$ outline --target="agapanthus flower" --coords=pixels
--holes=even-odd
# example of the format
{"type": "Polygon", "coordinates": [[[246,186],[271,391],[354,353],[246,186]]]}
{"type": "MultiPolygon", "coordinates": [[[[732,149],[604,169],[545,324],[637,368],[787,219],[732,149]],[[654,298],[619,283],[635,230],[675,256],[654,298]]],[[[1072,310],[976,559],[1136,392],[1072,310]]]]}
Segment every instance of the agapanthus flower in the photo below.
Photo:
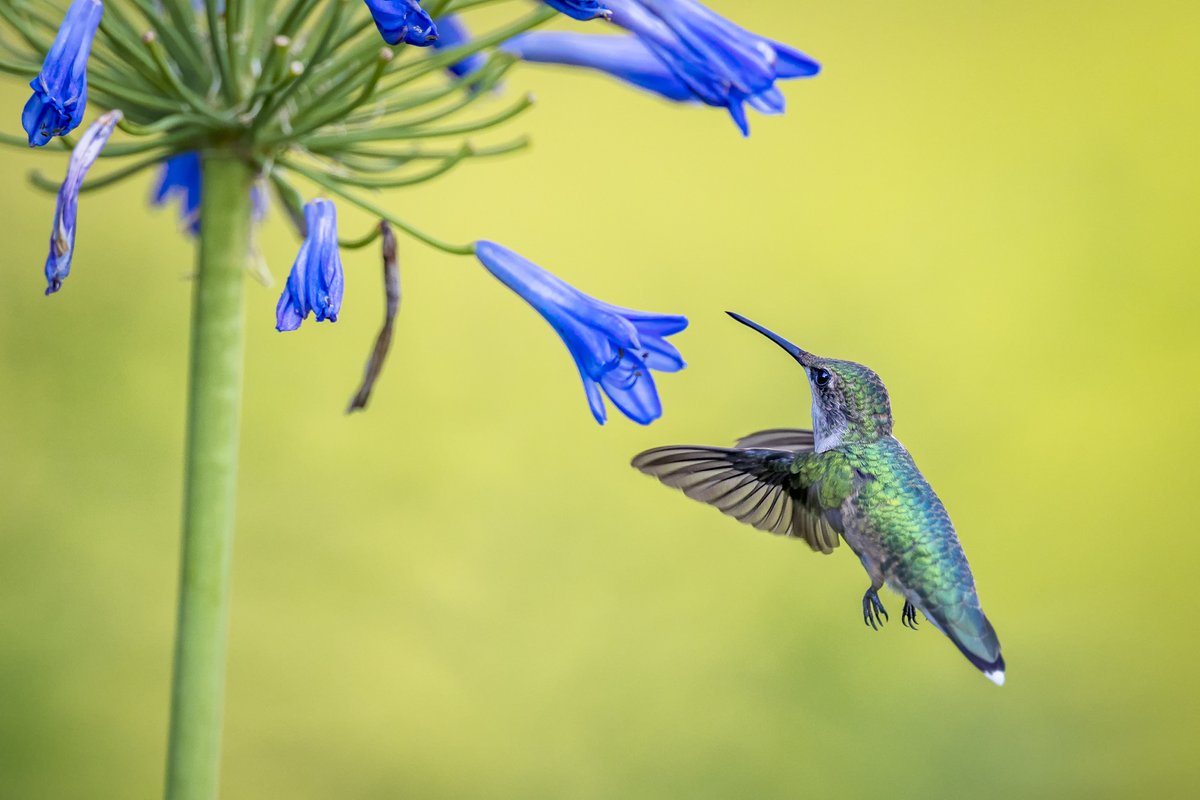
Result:
{"type": "Polygon", "coordinates": [[[120,111],[114,110],[104,114],[87,129],[72,152],[65,179],[57,195],[55,215],[45,268],[45,276],[47,281],[46,296],[57,292],[70,272],[75,240],[79,193],[87,173],[96,160],[123,115],[120,111]]]}
{"type": "Polygon", "coordinates": [[[305,238],[277,306],[277,331],[295,331],[311,311],[317,322],[326,321],[337,322],[344,290],[344,275],[338,244],[335,205],[327,199],[315,199],[304,206],[306,229],[305,238]]]}
{"type": "Polygon", "coordinates": [[[40,74],[29,84],[34,93],[27,102],[22,113],[22,123],[32,147],[46,145],[53,137],[65,134],[77,128],[82,121],[87,101],[87,63],[93,42],[103,11],[102,0],[74,0],[68,10],[44,61],[40,74]]]}
{"type": "MultiPolygon", "coordinates": [[[[200,230],[201,187],[202,177],[200,157],[194,150],[168,158],[160,169],[158,179],[150,199],[151,205],[164,206],[173,199],[178,199],[180,206],[180,216],[184,229],[192,235],[198,235],[200,230]]],[[[257,182],[250,189],[253,221],[260,222],[265,217],[267,209],[267,196],[257,182]]]]}
{"type": "Polygon", "coordinates": [[[590,408],[596,420],[603,425],[607,417],[601,389],[626,417],[642,424],[648,424],[662,415],[662,408],[651,371],[676,372],[685,366],[680,354],[665,338],[686,329],[688,323],[686,317],[636,311],[611,305],[590,297],[514,252],[493,242],[481,241],[474,246],[478,259],[492,274],[537,310],[556,331],[568,348],[580,373],[590,408]]]}
{"type": "MultiPolygon", "coordinates": [[[[471,39],[469,32],[461,20],[457,15],[449,15],[438,19],[438,37],[434,44],[435,49],[447,49],[461,46],[468,43],[471,39]]],[[[487,59],[482,53],[476,52],[447,67],[447,71],[457,77],[465,77],[474,73],[483,67],[487,59]]]]}
{"type": "Polygon", "coordinates": [[[421,6],[418,0],[364,0],[370,11],[381,36],[388,44],[396,45],[402,42],[417,46],[429,46],[438,38],[438,30],[431,17],[421,6]]]}
{"type": "Polygon", "coordinates": [[[820,72],[819,64],[799,51],[747,31],[693,0],[606,0],[612,12],[612,21],[634,33],[701,102],[727,109],[744,135],[749,132],[744,106],[748,104],[762,113],[782,113],[784,106],[783,96],[774,85],[776,80],[812,76],[820,72]]]}
{"type": "Polygon", "coordinates": [[[161,207],[173,199],[178,199],[180,206],[180,217],[186,230],[193,235],[199,234],[199,227],[201,200],[201,167],[199,154],[193,151],[179,154],[167,160],[161,168],[157,185],[151,197],[151,204],[161,207]]]}
{"type": "Polygon", "coordinates": [[[571,65],[602,71],[619,79],[677,102],[697,101],[697,97],[640,39],[631,35],[616,36],[560,31],[537,31],[515,37],[504,44],[501,49],[528,62],[571,65]]]}
{"type": "Polygon", "coordinates": [[[547,5],[575,19],[585,21],[601,17],[608,17],[610,12],[606,5],[594,0],[543,0],[547,5]]]}

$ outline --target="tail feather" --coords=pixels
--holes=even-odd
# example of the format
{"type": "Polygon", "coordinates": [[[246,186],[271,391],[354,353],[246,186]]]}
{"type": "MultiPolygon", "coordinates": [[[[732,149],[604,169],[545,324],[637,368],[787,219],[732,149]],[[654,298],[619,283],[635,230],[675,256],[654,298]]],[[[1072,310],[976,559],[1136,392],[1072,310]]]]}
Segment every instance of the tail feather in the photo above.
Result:
{"type": "Polygon", "coordinates": [[[949,638],[966,658],[990,680],[998,685],[1004,685],[1006,669],[998,638],[992,626],[980,609],[970,609],[957,619],[951,619],[945,614],[936,613],[926,615],[937,628],[949,638]]]}
{"type": "Polygon", "coordinates": [[[1005,662],[998,649],[995,656],[990,660],[979,656],[967,648],[951,634],[950,639],[956,645],[966,658],[990,680],[994,683],[1001,686],[1005,684],[1005,662]]]}

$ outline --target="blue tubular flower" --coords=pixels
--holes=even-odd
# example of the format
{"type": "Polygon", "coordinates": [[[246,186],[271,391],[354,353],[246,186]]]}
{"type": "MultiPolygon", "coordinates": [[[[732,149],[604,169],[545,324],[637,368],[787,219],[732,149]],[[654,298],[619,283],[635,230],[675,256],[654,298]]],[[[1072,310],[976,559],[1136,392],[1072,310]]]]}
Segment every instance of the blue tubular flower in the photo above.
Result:
{"type": "MultiPolygon", "coordinates": [[[[450,15],[438,19],[438,38],[432,45],[437,49],[444,49],[456,47],[469,43],[471,39],[469,32],[457,15],[450,15]]],[[[486,62],[486,58],[481,52],[476,52],[449,66],[446,70],[456,77],[465,77],[481,69],[486,62]]]]}
{"type": "Polygon", "coordinates": [[[87,61],[103,11],[102,0],[74,0],[68,10],[44,61],[41,72],[29,85],[35,91],[23,109],[22,122],[31,147],[46,145],[53,137],[73,131],[82,122],[87,100],[87,61]]]}
{"type": "Polygon", "coordinates": [[[327,199],[317,199],[305,205],[306,236],[277,306],[277,331],[295,331],[311,311],[317,322],[326,321],[336,322],[342,301],[344,282],[343,268],[340,257],[336,224],[336,207],[327,199]]]}
{"type": "Polygon", "coordinates": [[[510,250],[492,242],[480,241],[474,246],[478,259],[498,279],[533,306],[552,326],[566,345],[578,367],[592,413],[600,424],[607,420],[601,389],[624,415],[641,424],[648,424],[662,415],[662,409],[651,371],[676,372],[685,366],[679,352],[664,338],[686,329],[688,322],[683,316],[655,314],[616,307],[590,297],[510,250]]]}
{"type": "MultiPolygon", "coordinates": [[[[161,166],[157,185],[150,198],[151,204],[160,207],[177,197],[180,203],[180,216],[185,230],[192,235],[198,235],[200,230],[201,185],[202,176],[199,154],[193,150],[171,157],[161,166]]],[[[267,211],[267,195],[256,183],[250,189],[252,204],[252,218],[254,222],[261,222],[267,211]]]]}
{"type": "Polygon", "coordinates": [[[156,206],[162,206],[172,199],[178,197],[180,204],[180,213],[185,229],[193,235],[197,235],[200,229],[201,181],[200,155],[194,151],[180,154],[166,161],[161,169],[158,185],[151,197],[151,203],[156,206]]]}
{"type": "Polygon", "coordinates": [[[684,102],[697,100],[696,95],[657,57],[636,36],[616,36],[554,31],[528,33],[515,37],[504,44],[502,49],[528,62],[562,64],[595,69],[674,101],[684,102]]]}
{"type": "Polygon", "coordinates": [[[45,275],[48,285],[44,293],[48,296],[58,291],[70,271],[75,239],[79,194],[87,172],[96,160],[122,116],[121,111],[115,110],[103,115],[87,129],[72,152],[66,176],[57,196],[55,216],[45,268],[45,275]]]}
{"type": "Polygon", "coordinates": [[[749,133],[744,103],[764,113],[781,113],[784,106],[783,96],[774,86],[775,80],[814,76],[820,71],[820,65],[799,51],[748,32],[692,0],[609,0],[613,22],[635,33],[658,58],[705,104],[727,108],[744,136],[749,133]]]}
{"type": "Polygon", "coordinates": [[[364,0],[370,11],[381,35],[388,44],[395,45],[402,41],[407,44],[418,46],[429,46],[438,38],[438,30],[429,14],[422,8],[417,0],[364,0]]]}
{"type": "Polygon", "coordinates": [[[608,18],[611,12],[605,5],[595,0],[544,0],[545,4],[550,6],[556,10],[575,19],[585,21],[599,17],[608,18]]]}

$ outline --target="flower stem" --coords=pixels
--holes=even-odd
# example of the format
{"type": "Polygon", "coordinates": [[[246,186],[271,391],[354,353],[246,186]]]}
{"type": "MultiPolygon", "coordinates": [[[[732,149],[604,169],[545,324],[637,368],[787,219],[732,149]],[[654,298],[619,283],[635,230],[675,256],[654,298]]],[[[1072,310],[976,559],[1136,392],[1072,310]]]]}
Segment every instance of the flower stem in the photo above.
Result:
{"type": "Polygon", "coordinates": [[[198,268],[193,299],[181,571],[166,787],[166,800],[211,800],[217,796],[230,590],[230,563],[233,535],[243,357],[243,289],[245,265],[250,245],[250,168],[227,153],[204,154],[198,268]]]}

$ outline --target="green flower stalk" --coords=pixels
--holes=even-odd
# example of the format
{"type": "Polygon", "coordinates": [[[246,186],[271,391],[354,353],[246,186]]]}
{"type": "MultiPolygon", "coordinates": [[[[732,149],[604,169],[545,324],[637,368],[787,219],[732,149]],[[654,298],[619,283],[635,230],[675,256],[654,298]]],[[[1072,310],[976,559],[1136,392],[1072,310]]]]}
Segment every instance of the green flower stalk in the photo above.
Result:
{"type": "Polygon", "coordinates": [[[244,269],[250,241],[250,171],[240,159],[218,151],[203,155],[203,213],[206,223],[200,242],[193,304],[180,592],[173,684],[166,795],[173,800],[186,800],[216,797],[217,789],[230,591],[230,566],[233,539],[244,335],[244,269]]]}
{"type": "MultiPolygon", "coordinates": [[[[349,297],[344,308],[341,251],[382,241],[387,315],[348,411],[365,409],[391,346],[400,294],[396,233],[451,254],[478,257],[479,262],[547,319],[567,345],[597,421],[604,423],[601,387],[627,417],[645,425],[661,414],[652,372],[682,369],[683,361],[664,338],[687,327],[683,316],[646,314],[596,300],[497,243],[449,242],[414,226],[393,211],[377,190],[418,186],[479,159],[512,153],[527,145],[524,136],[494,139],[492,134],[531,108],[531,97],[503,97],[503,78],[522,58],[603,69],[674,100],[729,107],[739,120],[743,103],[772,114],[783,108],[775,80],[799,75],[782,45],[767,46],[693,1],[677,2],[569,0],[504,4],[514,12],[506,21],[472,36],[466,19],[472,10],[499,0],[128,0],[0,0],[0,72],[29,83],[31,94],[19,117],[25,135],[0,130],[0,143],[69,157],[62,183],[34,174],[31,183],[58,196],[45,271],[50,295],[64,288],[74,260],[86,266],[87,242],[76,243],[76,222],[89,194],[154,169],[158,174],[152,202],[179,201],[184,228],[198,242],[192,321],[179,607],[166,787],[168,800],[209,800],[217,796],[242,382],[245,276],[256,269],[252,236],[268,205],[282,210],[303,244],[276,306],[278,330],[293,331],[309,316],[331,322],[355,309],[349,297]],[[572,53],[570,41],[514,40],[554,19],[574,26],[622,25],[644,41],[605,52],[572,53]],[[380,220],[363,236],[339,239],[334,202],[354,205],[380,220]]],[[[269,316],[255,311],[250,324],[266,324],[269,316]]]]}

